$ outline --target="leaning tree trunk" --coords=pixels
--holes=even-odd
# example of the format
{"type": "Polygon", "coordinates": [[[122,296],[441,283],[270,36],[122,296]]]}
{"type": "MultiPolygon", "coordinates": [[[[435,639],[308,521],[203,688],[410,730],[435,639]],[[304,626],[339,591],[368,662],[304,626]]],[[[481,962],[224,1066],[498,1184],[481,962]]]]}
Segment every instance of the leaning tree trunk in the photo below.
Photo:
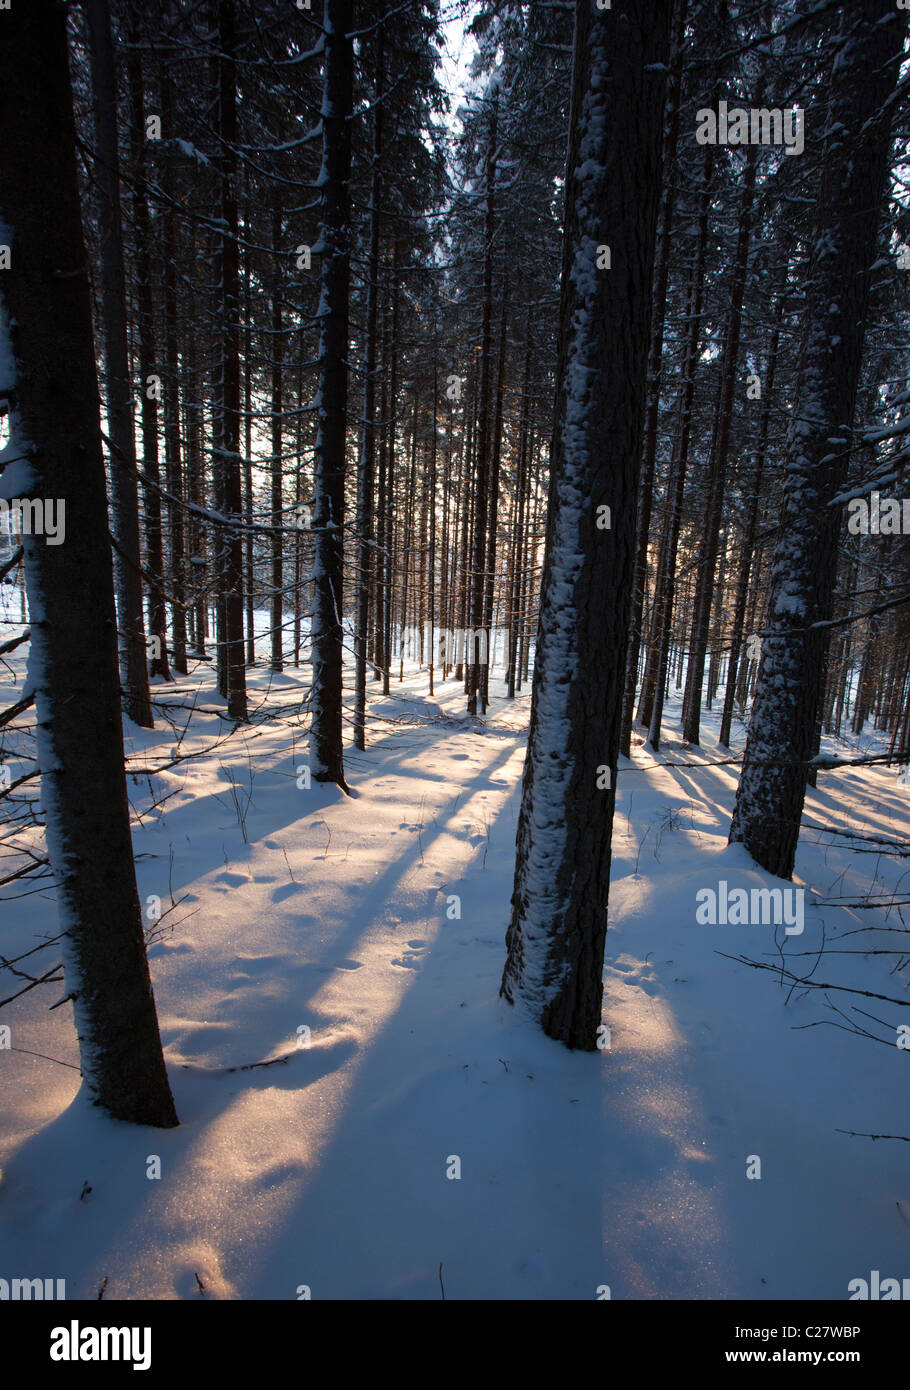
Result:
{"type": "Polygon", "coordinates": [[[138,726],[154,727],[149,686],[140,564],[137,465],[133,419],[134,392],[129,365],[125,276],[121,219],[117,116],[117,92],[108,0],[85,0],[89,32],[94,108],[95,178],[100,237],[101,291],[107,413],[110,433],[112,518],[116,547],[115,569],[125,712],[138,726]]]}
{"type": "Polygon", "coordinates": [[[815,212],[803,316],[804,329],[787,451],[782,525],[772,572],[768,615],[750,727],[729,840],[743,843],[759,865],[781,878],[792,876],[821,690],[824,624],[831,616],[842,511],[831,504],[845,476],[850,452],[843,440],[851,438],[879,216],[887,178],[893,96],[907,21],[890,0],[859,0],[843,18],[844,36],[831,78],[820,186],[815,212]]]}
{"type": "Polygon", "coordinates": [[[545,560],[511,918],[501,992],[511,1001],[520,996],[548,1034],[573,1048],[595,1049],[600,1020],[616,773],[623,707],[625,661],[636,541],[636,516],[648,357],[651,295],[660,182],[664,94],[672,0],[616,0],[612,10],[600,11],[593,0],[577,0],[572,107],[567,174],[559,356],[545,560]],[[612,269],[597,269],[600,245],[611,247],[612,269]],[[609,506],[610,530],[597,523],[609,506]]]}
{"type": "Polygon", "coordinates": [[[351,116],[353,97],[353,51],[350,0],[325,0],[325,72],[322,113],[323,131],[322,218],[320,245],[322,256],[322,300],[319,354],[318,419],[315,453],[313,664],[311,748],[313,775],[317,781],[334,782],[346,790],[343,762],[342,713],[344,502],[350,257],[350,216],[351,116]]]}
{"type": "Polygon", "coordinates": [[[88,268],[80,218],[73,108],[67,55],[65,11],[52,0],[30,0],[3,14],[0,53],[0,221],[12,250],[12,267],[0,276],[5,325],[0,392],[9,401],[15,457],[14,495],[56,499],[65,510],[65,541],[51,545],[35,534],[23,537],[31,621],[30,681],[35,691],[42,801],[46,812],[48,853],[57,883],[67,994],[72,997],[85,1085],[93,1100],[117,1119],[165,1127],[178,1124],[163,1058],[145,950],[133,860],[123,758],[115,610],[88,268]]]}

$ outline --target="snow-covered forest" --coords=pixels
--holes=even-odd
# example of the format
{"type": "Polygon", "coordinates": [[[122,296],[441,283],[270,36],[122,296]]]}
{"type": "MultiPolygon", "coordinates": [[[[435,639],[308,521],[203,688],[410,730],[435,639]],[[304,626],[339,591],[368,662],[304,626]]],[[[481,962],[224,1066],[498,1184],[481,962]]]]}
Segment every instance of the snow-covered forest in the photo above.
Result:
{"type": "Polygon", "coordinates": [[[910,1298],[910,891],[910,150],[906,0],[14,0],[0,6],[0,1299],[38,1300],[884,1300],[910,1298]]]}

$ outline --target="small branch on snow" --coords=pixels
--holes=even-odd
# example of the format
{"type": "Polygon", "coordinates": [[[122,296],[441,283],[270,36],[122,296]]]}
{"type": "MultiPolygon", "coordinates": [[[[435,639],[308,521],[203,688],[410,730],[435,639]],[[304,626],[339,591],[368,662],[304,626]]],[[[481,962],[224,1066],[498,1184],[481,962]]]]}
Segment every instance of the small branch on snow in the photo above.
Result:
{"type": "Polygon", "coordinates": [[[882,1139],[910,1142],[910,1136],[899,1136],[883,1134],[875,1134],[845,1130],[840,1129],[836,1129],[835,1132],[842,1133],[854,1137],[867,1137],[873,1140],[882,1139]]]}

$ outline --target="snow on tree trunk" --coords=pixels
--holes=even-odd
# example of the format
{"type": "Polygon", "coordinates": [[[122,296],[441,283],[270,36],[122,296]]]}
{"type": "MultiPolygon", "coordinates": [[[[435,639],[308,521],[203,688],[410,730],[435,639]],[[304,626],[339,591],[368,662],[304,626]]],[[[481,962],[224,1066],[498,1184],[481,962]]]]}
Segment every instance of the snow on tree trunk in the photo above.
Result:
{"type": "Polygon", "coordinates": [[[612,827],[633,569],[661,155],[664,89],[672,0],[614,0],[613,9],[601,12],[593,0],[578,0],[567,182],[557,398],[551,457],[551,480],[529,739],[518,831],[517,859],[502,992],[508,1000],[522,999],[549,1035],[573,1048],[594,1049],[600,1022],[612,827]]]}
{"type": "Polygon", "coordinates": [[[825,133],[821,180],[810,247],[797,384],[788,438],[781,532],[772,569],[768,618],[745,756],[730,833],[730,842],[742,842],[756,861],[769,872],[788,879],[792,874],[803,806],[808,760],[812,758],[825,648],[822,629],[812,626],[831,617],[842,509],[830,505],[847,472],[869,294],[870,270],[875,258],[878,224],[887,176],[893,94],[906,30],[906,17],[888,0],[863,0],[842,17],[844,37],[832,70],[827,111],[815,115],[825,133]]]}
{"type": "Polygon", "coordinates": [[[123,761],[115,607],[87,260],[80,219],[73,112],[67,54],[65,11],[52,0],[29,0],[3,15],[0,49],[0,200],[1,242],[12,246],[12,267],[0,272],[4,327],[0,339],[0,389],[9,402],[12,426],[9,461],[0,479],[4,495],[51,499],[65,509],[65,535],[58,544],[31,533],[24,537],[31,631],[28,681],[36,696],[38,757],[49,855],[57,884],[67,993],[72,996],[85,1084],[94,1101],[118,1119],[169,1128],[177,1123],[163,1058],[146,956],[133,861],[123,761]],[[53,191],[54,216],[47,216],[48,189],[53,191]]]}
{"type": "Polygon", "coordinates": [[[350,120],[353,96],[353,55],[350,0],[326,0],[324,18],[326,54],[322,112],[323,130],[323,164],[318,180],[323,194],[320,245],[322,264],[321,327],[319,353],[320,369],[317,397],[317,432],[315,453],[313,666],[311,759],[314,779],[334,783],[346,789],[343,764],[342,705],[344,503],[350,251],[349,186],[351,158],[350,120]]]}

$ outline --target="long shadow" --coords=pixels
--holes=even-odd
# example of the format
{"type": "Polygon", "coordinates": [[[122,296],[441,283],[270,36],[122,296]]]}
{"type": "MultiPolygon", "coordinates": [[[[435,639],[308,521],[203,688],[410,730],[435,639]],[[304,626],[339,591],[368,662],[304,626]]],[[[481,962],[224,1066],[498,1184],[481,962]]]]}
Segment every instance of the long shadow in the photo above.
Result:
{"type": "MultiPolygon", "coordinates": [[[[101,1269],[107,1256],[111,1263],[120,1263],[130,1227],[140,1228],[150,1216],[149,1204],[167,1209],[166,1190],[194,1191],[193,1150],[204,1148],[209,1129],[223,1127],[228,1111],[245,1104],[252,1094],[266,1090],[291,1094],[314,1086],[350,1062],[359,1049],[352,1036],[336,1028],[321,1038],[319,1025],[323,1018],[312,1003],[338,959],[346,955],[393,898],[396,885],[412,871],[420,853],[428,855],[435,839],[450,832],[443,808],[437,814],[441,822],[435,832],[424,831],[421,849],[414,843],[360,894],[361,903],[317,959],[307,964],[288,985],[296,1020],[308,1016],[314,1030],[313,1047],[302,1049],[277,1065],[229,1072],[171,1065],[171,1073],[185,1127],[168,1134],[117,1125],[87,1108],[81,1093],[62,1115],[19,1149],[8,1168],[1,1192],[5,1197],[18,1193],[20,1214],[32,1209],[30,1173],[60,1169],[60,1155],[66,1151],[71,1163],[51,1198],[50,1208],[80,1231],[81,1263],[101,1269]],[[92,1183],[96,1208],[104,1191],[105,1215],[87,1242],[82,1233],[84,1207],[75,1207],[77,1164],[97,1166],[98,1153],[105,1153],[104,1168],[118,1162],[123,1172],[131,1175],[128,1182],[92,1183]],[[150,1152],[160,1155],[169,1180],[168,1190],[149,1184],[143,1167],[150,1152]],[[314,972],[310,984],[302,971],[314,972]]],[[[513,745],[498,751],[493,761],[472,777],[471,787],[482,787],[514,753],[513,745]]],[[[427,914],[440,889],[428,888],[422,911],[427,914]]],[[[28,1247],[27,1231],[18,1222],[23,1253],[28,1247]]],[[[291,1046],[294,1031],[280,1032],[279,1037],[291,1046]]],[[[193,880],[203,872],[197,856],[193,864],[193,880]]],[[[180,818],[192,816],[193,806],[177,811],[180,818]]],[[[275,1000],[268,1009],[270,1024],[274,1024],[275,1000]]],[[[406,774],[396,765],[396,777],[418,776],[406,774]]],[[[91,1290],[81,1289],[81,1296],[93,1296],[91,1290]]],[[[191,1296],[194,1290],[188,1286],[182,1296],[191,1296]]],[[[112,1286],[109,1297],[119,1296],[112,1286]]],[[[202,1159],[203,1174],[209,1165],[202,1159]]]]}
{"type": "MultiPolygon", "coordinates": [[[[462,880],[462,921],[444,924],[413,982],[368,1048],[352,1079],[338,1123],[312,1177],[260,1250],[246,1280],[259,1297],[288,1298],[303,1284],[318,1298],[418,1300],[595,1298],[597,1287],[609,1282],[602,1235],[602,1175],[594,1155],[605,1152],[601,1095],[603,1055],[569,1054],[498,998],[511,880],[511,837],[495,848],[488,881],[480,871],[462,880]]],[[[501,809],[499,822],[521,792],[516,787],[501,809]]]]}

